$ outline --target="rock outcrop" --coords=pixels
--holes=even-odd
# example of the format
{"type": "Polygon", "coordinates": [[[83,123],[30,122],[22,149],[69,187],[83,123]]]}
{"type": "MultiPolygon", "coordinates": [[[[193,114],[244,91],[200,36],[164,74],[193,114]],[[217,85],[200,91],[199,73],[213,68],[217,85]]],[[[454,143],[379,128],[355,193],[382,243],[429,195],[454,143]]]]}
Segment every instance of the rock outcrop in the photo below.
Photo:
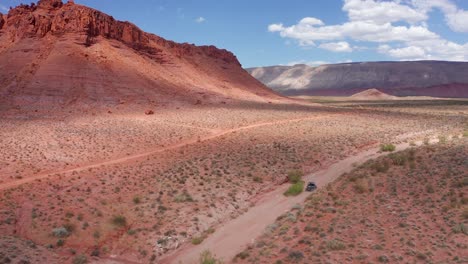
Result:
{"type": "Polygon", "coordinates": [[[271,88],[286,95],[319,95],[348,96],[368,89],[375,88],[392,95],[401,96],[426,95],[440,97],[468,97],[468,62],[421,61],[413,62],[377,62],[349,63],[329,65],[324,65],[317,67],[313,67],[305,65],[264,67],[247,69],[253,76],[271,88]],[[450,85],[449,90],[443,88],[450,85]]]}
{"type": "Polygon", "coordinates": [[[0,31],[2,29],[5,22],[4,17],[3,19],[3,15],[0,11],[0,31]]]}
{"type": "Polygon", "coordinates": [[[21,5],[9,11],[6,28],[8,28],[7,34],[11,35],[11,41],[15,41],[22,38],[34,36],[43,37],[48,34],[59,35],[67,33],[79,33],[86,34],[88,38],[94,38],[99,36],[120,41],[137,50],[144,51],[153,55],[160,50],[154,46],[163,46],[167,48],[173,48],[175,53],[179,56],[193,55],[198,52],[202,52],[206,55],[211,57],[220,58],[229,63],[233,63],[240,65],[236,57],[230,52],[226,50],[220,50],[213,46],[205,46],[199,47],[189,44],[180,44],[166,40],[155,35],[144,32],[132,23],[117,21],[113,17],[96,10],[84,6],[76,5],[71,1],[64,5],[61,0],[41,0],[37,4],[25,5],[21,5]]]}

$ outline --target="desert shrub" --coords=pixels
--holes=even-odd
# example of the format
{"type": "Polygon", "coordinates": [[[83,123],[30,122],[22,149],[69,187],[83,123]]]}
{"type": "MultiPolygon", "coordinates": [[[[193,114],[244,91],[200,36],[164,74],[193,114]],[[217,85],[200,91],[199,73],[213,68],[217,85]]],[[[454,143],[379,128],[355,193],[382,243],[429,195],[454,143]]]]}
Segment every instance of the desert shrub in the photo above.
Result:
{"type": "Polygon", "coordinates": [[[58,248],[59,247],[62,247],[65,243],[66,242],[62,239],[59,239],[56,244],[58,248]]]}
{"type": "Polygon", "coordinates": [[[56,228],[52,230],[53,237],[54,236],[60,238],[68,237],[70,234],[70,232],[66,229],[68,228],[62,227],[58,227],[60,228],[56,228]]]}
{"type": "Polygon", "coordinates": [[[296,196],[303,192],[304,187],[304,183],[303,181],[299,181],[299,182],[292,184],[284,194],[286,196],[296,196]]]}
{"type": "Polygon", "coordinates": [[[289,253],[288,258],[293,261],[297,261],[297,262],[303,259],[304,258],[304,254],[300,251],[293,251],[289,253]]]}
{"type": "Polygon", "coordinates": [[[338,240],[334,239],[333,240],[329,240],[326,244],[326,246],[328,249],[333,251],[344,250],[346,247],[344,243],[338,240]]]}
{"type": "Polygon", "coordinates": [[[389,156],[392,161],[392,162],[394,165],[403,166],[406,164],[408,157],[405,155],[406,154],[401,152],[399,153],[392,154],[389,156]]]}
{"type": "Polygon", "coordinates": [[[462,233],[466,235],[468,235],[468,227],[467,227],[462,223],[455,225],[452,229],[452,231],[456,234],[462,233]]]}
{"type": "Polygon", "coordinates": [[[249,253],[247,251],[243,251],[243,252],[237,254],[235,258],[239,258],[243,260],[244,260],[249,257],[249,253]]]}
{"type": "Polygon", "coordinates": [[[435,192],[434,188],[431,184],[427,184],[429,185],[426,185],[426,192],[429,193],[434,193],[435,192]]]}
{"type": "Polygon", "coordinates": [[[442,135],[441,135],[437,138],[439,139],[439,143],[444,144],[448,141],[447,140],[446,136],[442,135]]]}
{"type": "Polygon", "coordinates": [[[303,176],[303,172],[299,170],[293,170],[288,173],[288,178],[289,182],[294,184],[300,182],[303,176]]]}
{"type": "Polygon", "coordinates": [[[358,180],[354,186],[355,191],[360,194],[365,193],[368,191],[368,187],[367,182],[363,180],[359,180],[359,182],[358,180]]]}
{"type": "Polygon", "coordinates": [[[127,221],[125,217],[121,215],[117,215],[119,216],[114,216],[112,219],[112,224],[119,227],[123,227],[127,225],[127,221]]]}
{"type": "Polygon", "coordinates": [[[134,205],[135,204],[139,204],[141,201],[140,197],[136,196],[133,198],[134,205]]]}
{"type": "Polygon", "coordinates": [[[84,264],[88,263],[87,257],[84,255],[79,255],[75,257],[72,262],[74,264],[84,264]]]}
{"type": "Polygon", "coordinates": [[[258,176],[255,176],[253,179],[254,182],[261,183],[263,182],[262,178],[258,176]]]}
{"type": "Polygon", "coordinates": [[[380,256],[376,259],[380,262],[383,263],[388,263],[389,261],[388,257],[384,255],[380,256]]]}
{"type": "Polygon", "coordinates": [[[185,190],[182,194],[177,195],[174,199],[174,201],[179,203],[186,202],[192,202],[195,200],[190,196],[192,195],[188,194],[185,190]]]}
{"type": "Polygon", "coordinates": [[[391,152],[395,151],[396,147],[395,145],[391,144],[383,144],[380,146],[380,150],[384,152],[391,152]]]}
{"type": "Polygon", "coordinates": [[[382,162],[375,162],[372,167],[375,171],[382,173],[384,173],[388,171],[390,167],[390,166],[387,160],[383,160],[382,162]]]}
{"type": "Polygon", "coordinates": [[[468,137],[468,130],[467,130],[463,132],[463,137],[468,137]]]}
{"type": "Polygon", "coordinates": [[[202,243],[204,241],[205,237],[206,236],[199,236],[197,237],[193,237],[191,241],[193,245],[198,245],[202,243]]]}
{"type": "Polygon", "coordinates": [[[202,264],[222,264],[222,261],[217,259],[216,258],[210,251],[206,251],[202,252],[199,259],[199,263],[202,264]]]}

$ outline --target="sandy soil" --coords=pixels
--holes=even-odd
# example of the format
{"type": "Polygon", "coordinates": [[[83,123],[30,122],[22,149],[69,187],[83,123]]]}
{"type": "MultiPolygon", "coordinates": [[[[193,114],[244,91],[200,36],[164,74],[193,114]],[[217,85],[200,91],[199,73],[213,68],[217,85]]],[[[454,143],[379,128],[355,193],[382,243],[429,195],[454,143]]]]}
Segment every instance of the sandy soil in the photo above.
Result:
{"type": "MultiPolygon", "coordinates": [[[[305,192],[295,197],[287,197],[283,195],[289,186],[285,185],[262,196],[255,206],[251,207],[248,212],[225,224],[205,240],[201,246],[188,246],[177,251],[172,255],[162,260],[161,263],[197,263],[201,253],[205,251],[216,252],[216,257],[224,261],[230,261],[249,244],[254,244],[257,238],[262,235],[266,227],[273,222],[281,215],[289,211],[294,205],[303,204],[310,194],[305,192]]],[[[309,175],[304,176],[304,182],[315,182],[319,189],[324,187],[345,173],[349,172],[355,167],[360,165],[369,160],[377,158],[388,153],[380,151],[380,148],[374,148],[356,154],[350,157],[333,164],[327,168],[309,175]]],[[[396,146],[396,151],[401,151],[411,147],[409,143],[403,143],[396,146]]],[[[433,137],[430,143],[437,143],[439,138],[433,137]]],[[[412,145],[422,145],[423,141],[415,141],[412,145]]]]}
{"type": "Polygon", "coordinates": [[[100,262],[105,261],[127,263],[156,263],[179,248],[185,248],[196,238],[205,237],[202,246],[226,224],[243,215],[266,198],[272,190],[281,190],[288,171],[299,169],[309,174],[321,171],[340,161],[376,147],[382,142],[398,144],[424,138],[432,134],[446,135],[463,133],[466,117],[458,112],[466,112],[466,106],[425,105],[411,109],[398,105],[390,109],[371,106],[362,109],[358,107],[335,107],[245,103],[241,105],[205,106],[156,110],[154,115],[148,116],[141,112],[103,113],[44,117],[33,112],[3,113],[2,122],[7,125],[0,128],[4,164],[0,178],[4,187],[0,192],[0,234],[24,240],[29,240],[68,262],[83,255],[90,261],[100,262]],[[58,230],[65,230],[65,235],[57,235],[58,230]],[[67,160],[49,158],[65,156],[67,160]],[[74,129],[64,129],[67,125],[74,129]]]}

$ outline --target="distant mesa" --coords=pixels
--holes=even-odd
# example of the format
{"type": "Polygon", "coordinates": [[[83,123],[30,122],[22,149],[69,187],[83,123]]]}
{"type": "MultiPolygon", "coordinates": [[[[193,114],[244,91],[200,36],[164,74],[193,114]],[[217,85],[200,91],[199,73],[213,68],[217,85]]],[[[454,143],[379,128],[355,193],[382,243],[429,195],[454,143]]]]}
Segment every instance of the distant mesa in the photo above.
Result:
{"type": "Polygon", "coordinates": [[[325,65],[314,67],[302,64],[291,66],[278,66],[251,68],[246,70],[253,76],[272,89],[284,95],[293,96],[348,96],[377,87],[383,93],[396,96],[422,96],[468,98],[468,62],[428,61],[411,61],[409,62],[362,62],[325,65]]]}
{"type": "Polygon", "coordinates": [[[91,8],[76,4],[70,1],[66,4],[59,0],[42,0],[35,4],[18,6],[9,10],[8,14],[0,16],[0,103],[2,109],[22,107],[29,108],[44,108],[74,106],[91,108],[115,106],[120,104],[121,108],[130,108],[135,105],[142,105],[141,111],[145,111],[149,105],[159,105],[164,106],[185,104],[192,105],[194,101],[201,100],[205,104],[216,104],[251,101],[257,102],[280,101],[285,99],[263,85],[244,70],[234,54],[228,51],[211,46],[197,46],[185,43],[180,44],[143,31],[130,22],[117,21],[113,17],[91,8]],[[119,103],[125,101],[124,105],[119,103]]]}

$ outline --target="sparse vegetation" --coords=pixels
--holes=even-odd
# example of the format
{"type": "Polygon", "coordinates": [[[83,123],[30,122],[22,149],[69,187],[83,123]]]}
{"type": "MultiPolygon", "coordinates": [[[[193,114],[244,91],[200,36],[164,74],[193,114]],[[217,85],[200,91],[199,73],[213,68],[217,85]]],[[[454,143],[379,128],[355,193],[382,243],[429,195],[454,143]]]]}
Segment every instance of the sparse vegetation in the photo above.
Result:
{"type": "MultiPolygon", "coordinates": [[[[317,111],[294,106],[286,111],[273,104],[268,108],[256,110],[254,115],[244,109],[181,110],[166,115],[157,110],[153,118],[129,118],[132,114],[119,115],[80,113],[80,119],[66,118],[58,124],[46,119],[33,122],[14,119],[1,123],[2,143],[0,175],[5,175],[0,180],[5,184],[33,176],[97,162],[118,159],[168,147],[172,150],[132,159],[127,162],[52,175],[39,181],[2,192],[1,199],[0,230],[14,230],[18,211],[31,212],[31,225],[22,226],[23,232],[42,245],[49,245],[51,251],[57,251],[58,245],[65,243],[60,250],[78,253],[86,247],[88,258],[94,246],[98,244],[101,255],[109,253],[109,238],[123,236],[129,251],[146,263],[156,254],[155,261],[177,243],[202,241],[210,234],[204,228],[215,225],[221,219],[231,219],[247,211],[258,196],[288,179],[292,185],[289,194],[294,195],[303,191],[302,170],[292,172],[290,168],[303,168],[305,173],[315,173],[338,161],[363,150],[376,148],[375,142],[408,142],[441,133],[448,135],[458,133],[463,120],[452,113],[448,115],[429,113],[413,106],[397,112],[380,109],[376,115],[371,110],[335,109],[326,117],[317,116],[317,111]],[[282,126],[268,125],[245,129],[208,140],[203,139],[206,135],[253,124],[274,122],[282,119],[282,126]],[[160,252],[153,253],[153,245],[146,245],[156,234],[161,246],[160,252]],[[62,238],[53,235],[51,230],[63,226],[70,235],[62,238]],[[428,130],[433,131],[410,138],[396,139],[399,135],[428,130]],[[182,142],[198,139],[203,138],[197,144],[171,148],[182,142]],[[284,119],[311,118],[300,122],[285,123],[284,119]],[[60,154],[60,159],[44,158],[60,154]],[[82,248],[74,248],[78,243],[83,243],[82,248]],[[28,201],[28,207],[18,201],[28,201]]],[[[389,229],[374,218],[376,211],[383,217],[389,211],[400,217],[389,230],[397,229],[402,237],[408,231],[415,232],[415,224],[422,220],[412,218],[414,211],[393,200],[396,194],[416,208],[421,207],[446,217],[437,223],[445,223],[446,236],[463,236],[463,232],[455,233],[455,224],[465,223],[463,208],[467,202],[459,166],[464,162],[447,160],[454,152],[447,150],[445,156],[437,154],[439,147],[452,147],[452,141],[447,139],[447,143],[428,146],[427,153],[418,153],[413,159],[408,152],[401,167],[400,158],[379,158],[362,167],[356,163],[357,173],[348,173],[343,182],[317,192],[300,207],[295,206],[265,232],[279,237],[272,243],[268,241],[260,249],[245,250],[246,260],[252,262],[274,256],[285,263],[292,262],[288,254],[300,250],[306,260],[315,263],[329,255],[330,262],[343,263],[336,255],[353,251],[352,258],[366,254],[358,242],[349,240],[346,230],[362,227],[377,236],[371,238],[385,250],[387,245],[393,243],[413,249],[419,245],[416,241],[393,241],[393,237],[380,241],[381,233],[389,229]],[[337,252],[327,248],[326,240],[340,240],[347,247],[337,252]],[[350,211],[367,215],[369,220],[350,218],[342,220],[350,211]],[[428,164],[426,155],[432,155],[441,161],[428,164]],[[401,183],[402,170],[412,181],[401,183]],[[453,166],[448,170],[442,161],[453,166]],[[447,175],[441,180],[436,177],[440,174],[447,175]],[[359,206],[362,201],[367,203],[365,207],[359,206]],[[443,207],[437,204],[445,200],[443,207]]],[[[433,222],[429,221],[414,234],[423,241],[433,222]]],[[[376,262],[377,255],[370,255],[364,261],[376,262]]],[[[457,247],[448,240],[448,252],[457,247]]],[[[425,252],[428,261],[435,261],[435,257],[425,252]]],[[[411,257],[399,252],[404,259],[411,257]]]]}
{"type": "Polygon", "coordinates": [[[382,144],[380,148],[381,151],[386,152],[391,152],[395,151],[396,147],[395,145],[391,144],[382,144]]]}
{"type": "Polygon", "coordinates": [[[112,224],[116,226],[117,227],[123,227],[127,225],[127,222],[126,217],[121,215],[117,215],[112,218],[112,224]]]}
{"type": "Polygon", "coordinates": [[[301,180],[303,176],[303,172],[298,170],[293,170],[288,173],[288,179],[290,183],[295,184],[301,181],[301,180]]]}
{"type": "Polygon", "coordinates": [[[304,188],[304,184],[305,184],[302,180],[291,185],[288,189],[284,194],[286,196],[296,196],[303,192],[304,188]]]}
{"type": "Polygon", "coordinates": [[[204,251],[200,256],[199,261],[200,264],[222,264],[222,261],[218,260],[212,253],[208,251],[204,251]]]}
{"type": "Polygon", "coordinates": [[[351,259],[367,262],[389,263],[398,262],[451,262],[456,259],[460,260],[458,248],[467,246],[459,238],[467,235],[466,221],[468,213],[463,205],[467,203],[464,187],[464,166],[468,148],[465,141],[449,141],[445,144],[429,145],[389,154],[355,167],[353,171],[344,175],[325,189],[320,190],[308,197],[302,208],[294,206],[291,211],[280,216],[265,232],[261,239],[269,248],[248,247],[242,254],[248,254],[248,259],[260,263],[269,261],[271,256],[286,262],[294,262],[295,251],[303,254],[303,259],[311,263],[319,263],[324,261],[343,263],[351,259]],[[434,245],[429,253],[419,246],[423,243],[434,245]],[[420,222],[425,216],[434,220],[429,222],[420,222]],[[314,250],[304,250],[306,245],[313,245],[314,250]],[[457,238],[447,242],[446,236],[457,238]],[[441,223],[446,223],[446,228],[440,228],[441,223]],[[372,241],[372,245],[361,241],[372,241]],[[426,236],[427,231],[432,235],[426,236]]]}
{"type": "Polygon", "coordinates": [[[197,236],[193,238],[192,239],[191,241],[193,245],[198,245],[202,243],[206,237],[203,235],[201,236],[197,236]]]}
{"type": "Polygon", "coordinates": [[[72,263],[75,264],[84,264],[88,263],[88,260],[86,256],[84,255],[79,255],[74,258],[73,259],[72,263]]]}

